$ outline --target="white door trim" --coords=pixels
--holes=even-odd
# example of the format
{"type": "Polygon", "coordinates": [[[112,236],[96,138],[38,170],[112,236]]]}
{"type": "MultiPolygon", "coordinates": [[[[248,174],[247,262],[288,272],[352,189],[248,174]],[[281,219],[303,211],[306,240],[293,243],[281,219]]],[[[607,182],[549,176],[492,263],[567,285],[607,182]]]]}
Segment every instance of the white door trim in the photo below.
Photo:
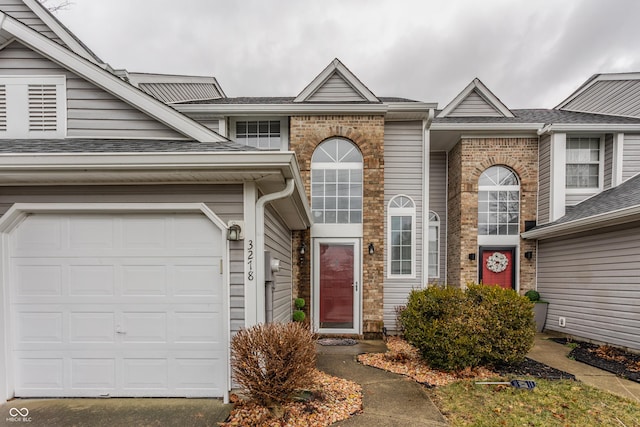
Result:
{"type": "MultiPolygon", "coordinates": [[[[0,267],[2,271],[0,278],[0,297],[4,314],[0,318],[0,384],[5,384],[4,388],[0,386],[0,403],[14,397],[15,383],[13,371],[11,351],[13,342],[10,307],[10,274],[9,270],[10,260],[10,234],[28,215],[40,213],[154,213],[202,213],[217,227],[222,230],[220,243],[223,250],[222,260],[223,266],[223,312],[225,313],[223,342],[228,343],[230,338],[229,275],[228,242],[226,238],[227,225],[203,203],[50,203],[15,203],[0,219],[0,267]]],[[[223,348],[227,360],[225,378],[228,382],[230,361],[228,345],[223,348]]],[[[224,401],[228,403],[230,386],[230,381],[224,387],[224,401]]]]}
{"type": "Polygon", "coordinates": [[[361,238],[313,238],[312,247],[312,288],[313,298],[312,319],[314,330],[319,333],[334,334],[361,334],[362,328],[362,263],[361,238]],[[320,302],[319,276],[320,272],[319,265],[319,246],[324,243],[341,244],[352,244],[354,247],[354,278],[356,278],[357,284],[354,288],[353,328],[347,329],[334,329],[320,328],[319,316],[320,302]]]}

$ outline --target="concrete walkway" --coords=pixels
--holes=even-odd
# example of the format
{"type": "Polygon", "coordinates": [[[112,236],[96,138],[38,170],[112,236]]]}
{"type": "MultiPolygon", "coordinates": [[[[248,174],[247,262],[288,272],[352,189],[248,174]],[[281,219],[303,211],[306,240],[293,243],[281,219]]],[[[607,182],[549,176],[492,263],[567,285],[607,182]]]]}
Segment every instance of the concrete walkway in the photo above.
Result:
{"type": "Polygon", "coordinates": [[[400,426],[407,427],[440,427],[448,425],[446,420],[424,391],[423,386],[403,376],[387,372],[360,364],[356,360],[357,354],[387,352],[386,345],[381,341],[361,341],[355,346],[325,346],[317,345],[318,353],[317,367],[328,374],[354,381],[363,387],[363,413],[342,422],[334,423],[335,426],[353,427],[357,426],[396,427],[400,426]]]}
{"type": "Polygon", "coordinates": [[[539,334],[536,336],[535,345],[527,357],[552,367],[575,375],[576,379],[586,384],[635,401],[640,403],[640,383],[620,378],[614,374],[568,358],[567,356],[571,350],[568,346],[562,345],[550,340],[554,336],[551,334],[539,334]]]}

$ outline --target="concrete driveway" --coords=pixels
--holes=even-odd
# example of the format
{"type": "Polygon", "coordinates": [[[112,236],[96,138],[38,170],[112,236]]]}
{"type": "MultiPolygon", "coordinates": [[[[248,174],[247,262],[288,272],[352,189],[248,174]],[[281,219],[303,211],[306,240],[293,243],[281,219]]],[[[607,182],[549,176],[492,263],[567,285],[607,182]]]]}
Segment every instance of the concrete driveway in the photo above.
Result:
{"type": "Polygon", "coordinates": [[[160,426],[174,426],[178,427],[189,426],[215,426],[227,418],[233,405],[224,405],[221,400],[211,399],[134,398],[126,399],[110,398],[112,399],[16,399],[0,406],[0,426],[23,427],[81,427],[160,426]]]}

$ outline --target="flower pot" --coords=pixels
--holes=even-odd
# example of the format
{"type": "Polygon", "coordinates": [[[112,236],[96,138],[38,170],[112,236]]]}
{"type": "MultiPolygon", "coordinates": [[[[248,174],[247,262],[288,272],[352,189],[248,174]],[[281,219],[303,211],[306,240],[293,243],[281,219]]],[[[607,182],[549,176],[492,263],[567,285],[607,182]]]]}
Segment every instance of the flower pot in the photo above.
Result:
{"type": "Polygon", "coordinates": [[[544,328],[546,320],[548,307],[548,302],[538,301],[534,303],[533,311],[534,313],[534,319],[536,326],[536,332],[542,332],[544,328]]]}

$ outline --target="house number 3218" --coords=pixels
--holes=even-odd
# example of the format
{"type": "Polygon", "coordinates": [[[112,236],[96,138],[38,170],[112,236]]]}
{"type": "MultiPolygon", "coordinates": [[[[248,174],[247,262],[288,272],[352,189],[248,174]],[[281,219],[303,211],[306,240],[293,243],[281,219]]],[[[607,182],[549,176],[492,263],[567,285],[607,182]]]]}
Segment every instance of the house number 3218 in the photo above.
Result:
{"type": "Polygon", "coordinates": [[[254,249],[253,242],[254,241],[250,240],[248,241],[247,260],[248,269],[247,278],[248,280],[253,281],[254,277],[253,265],[254,255],[254,249]]]}

